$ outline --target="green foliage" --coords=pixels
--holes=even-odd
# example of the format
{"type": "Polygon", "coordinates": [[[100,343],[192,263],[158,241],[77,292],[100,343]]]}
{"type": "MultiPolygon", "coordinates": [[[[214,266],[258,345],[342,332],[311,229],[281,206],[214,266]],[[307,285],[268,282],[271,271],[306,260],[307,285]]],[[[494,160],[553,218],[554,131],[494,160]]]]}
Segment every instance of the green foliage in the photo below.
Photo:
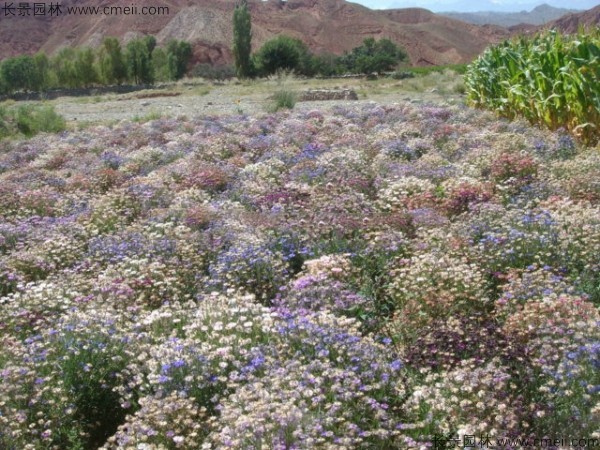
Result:
{"type": "Polygon", "coordinates": [[[129,77],[137,84],[151,84],[154,80],[154,72],[151,59],[151,52],[155,46],[155,40],[153,41],[147,37],[143,39],[136,39],[131,41],[127,44],[126,63],[129,77]]]}
{"type": "Polygon", "coordinates": [[[66,123],[63,117],[56,113],[53,107],[49,106],[41,106],[25,105],[17,108],[15,117],[17,126],[20,132],[26,136],[32,136],[41,132],[56,132],[65,131],[66,123]]]}
{"type": "Polygon", "coordinates": [[[141,123],[143,123],[155,120],[161,119],[163,116],[159,111],[153,110],[143,116],[137,116],[137,115],[132,118],[132,122],[141,123]]]}
{"type": "Polygon", "coordinates": [[[118,382],[117,375],[125,368],[127,359],[123,344],[115,342],[108,337],[100,334],[94,335],[90,332],[90,336],[84,336],[80,334],[69,336],[55,343],[57,354],[68,355],[61,364],[62,374],[62,380],[76,411],[75,417],[86,438],[89,447],[100,445],[115,432],[118,426],[124,419],[127,412],[120,404],[119,395],[114,389],[118,382]],[[73,346],[78,350],[73,352],[73,346]]]}
{"type": "Polygon", "coordinates": [[[265,43],[260,49],[255,56],[259,72],[263,75],[269,75],[277,73],[279,71],[295,71],[302,74],[307,74],[310,70],[310,54],[305,44],[300,40],[284,35],[279,35],[265,43]]]}
{"type": "Polygon", "coordinates": [[[364,74],[379,73],[393,69],[398,63],[407,59],[407,54],[389,39],[382,39],[378,41],[371,37],[363,40],[363,45],[355,48],[349,53],[340,58],[340,62],[348,71],[353,72],[353,71],[364,74]]]}
{"type": "MultiPolygon", "coordinates": [[[[46,80],[50,80],[53,71],[57,86],[72,88],[88,87],[92,85],[97,84],[100,80],[98,69],[95,64],[96,56],[93,50],[89,48],[83,48],[79,49],[71,48],[64,48],[56,55],[52,59],[48,65],[48,71],[45,76],[46,80]]],[[[44,61],[42,55],[39,58],[39,64],[43,65],[44,61]]],[[[41,90],[39,86],[37,90],[41,90]]]]}
{"type": "Polygon", "coordinates": [[[543,125],[553,130],[565,128],[587,143],[597,142],[600,137],[600,91],[598,87],[600,80],[600,27],[594,32],[568,37],[554,31],[539,35],[532,39],[521,38],[489,49],[470,65],[466,77],[466,85],[469,101],[473,106],[489,108],[508,118],[523,116],[532,123],[543,125]]]}
{"type": "Polygon", "coordinates": [[[176,80],[182,78],[185,74],[192,55],[192,47],[188,42],[172,40],[165,48],[158,48],[156,40],[152,35],[130,41],[124,52],[117,38],[106,37],[97,51],[90,48],[63,48],[51,58],[41,52],[33,56],[19,56],[7,59],[0,63],[0,92],[9,94],[19,91],[44,91],[51,88],[75,88],[88,87],[100,84],[105,85],[120,85],[127,81],[139,84],[152,84],[156,78],[163,80],[176,80]]]}
{"type": "Polygon", "coordinates": [[[35,69],[33,77],[33,90],[43,91],[49,88],[51,84],[50,61],[46,54],[40,52],[35,54],[33,58],[35,66],[35,69]]]}
{"type": "Polygon", "coordinates": [[[51,59],[51,66],[56,77],[58,86],[70,88],[74,88],[79,87],[75,65],[76,54],[76,50],[72,48],[63,48],[51,59]]]}
{"type": "Polygon", "coordinates": [[[1,70],[2,77],[8,90],[12,91],[25,90],[33,90],[34,88],[36,69],[36,65],[34,59],[30,56],[25,55],[23,56],[18,56],[13,58],[9,58],[2,63],[1,70]]]}
{"type": "Polygon", "coordinates": [[[99,57],[101,75],[104,82],[108,84],[122,84],[127,78],[127,70],[121,46],[117,38],[111,37],[106,37],[103,42],[99,57]]]}
{"type": "Polygon", "coordinates": [[[270,109],[271,112],[275,112],[281,109],[293,109],[296,103],[297,99],[296,94],[292,91],[285,89],[276,92],[273,96],[273,103],[270,109]]]}
{"type": "Polygon", "coordinates": [[[343,73],[343,69],[339,63],[339,58],[337,55],[330,53],[323,53],[311,56],[310,65],[311,63],[311,70],[314,74],[318,74],[322,76],[331,76],[338,75],[343,73]]]}
{"type": "Polygon", "coordinates": [[[40,106],[32,105],[25,105],[15,108],[0,107],[0,138],[22,135],[29,137],[42,132],[49,132],[54,133],[64,131],[66,127],[66,123],[63,117],[56,113],[52,106],[44,105],[40,106]]]}
{"type": "Polygon", "coordinates": [[[99,76],[94,64],[95,60],[95,55],[91,48],[78,49],[75,57],[74,68],[78,86],[88,87],[98,82],[99,80],[99,76]]]}
{"type": "Polygon", "coordinates": [[[182,78],[186,72],[187,67],[190,61],[192,54],[192,48],[189,42],[173,40],[167,44],[166,53],[169,79],[174,80],[178,80],[182,78]]]}
{"type": "Polygon", "coordinates": [[[146,47],[149,55],[152,55],[153,50],[156,48],[157,42],[155,37],[151,35],[148,35],[143,38],[142,37],[142,41],[146,47]]]}
{"type": "Polygon", "coordinates": [[[155,48],[152,54],[152,62],[155,79],[159,81],[167,81],[171,79],[169,69],[167,54],[165,50],[161,48],[155,48]]]}
{"type": "Polygon", "coordinates": [[[254,74],[254,69],[253,62],[251,58],[251,45],[252,33],[251,18],[246,1],[243,1],[235,7],[233,18],[233,54],[235,63],[236,73],[239,78],[251,78],[254,74]]]}

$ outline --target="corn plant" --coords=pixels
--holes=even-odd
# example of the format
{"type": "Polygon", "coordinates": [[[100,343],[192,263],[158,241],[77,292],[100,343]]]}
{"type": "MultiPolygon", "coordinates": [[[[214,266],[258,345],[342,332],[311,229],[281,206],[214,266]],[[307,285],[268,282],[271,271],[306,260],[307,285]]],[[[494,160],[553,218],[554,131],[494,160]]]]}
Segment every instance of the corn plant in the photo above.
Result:
{"type": "Polygon", "coordinates": [[[477,107],[493,109],[503,116],[511,119],[521,115],[532,123],[543,125],[553,130],[564,128],[570,131],[584,143],[595,143],[600,137],[600,27],[593,31],[570,36],[563,35],[553,30],[529,39],[522,37],[488,49],[475,61],[468,68],[465,80],[470,104],[477,107]]]}

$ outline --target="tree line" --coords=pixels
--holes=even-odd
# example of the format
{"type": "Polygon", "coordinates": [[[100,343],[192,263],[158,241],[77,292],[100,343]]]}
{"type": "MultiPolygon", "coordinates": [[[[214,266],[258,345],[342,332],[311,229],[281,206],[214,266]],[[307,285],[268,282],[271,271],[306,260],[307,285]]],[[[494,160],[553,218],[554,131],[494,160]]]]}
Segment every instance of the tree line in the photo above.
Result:
{"type": "Polygon", "coordinates": [[[407,53],[393,42],[385,38],[378,41],[371,37],[364,40],[362,45],[342,55],[326,54],[315,55],[311,53],[305,43],[299,39],[284,35],[280,35],[268,41],[255,53],[251,54],[252,26],[247,3],[243,0],[236,6],[233,16],[233,53],[237,77],[243,78],[251,78],[270,75],[282,70],[293,71],[301,75],[310,76],[320,75],[327,76],[349,73],[357,73],[364,74],[379,73],[394,69],[399,63],[408,59],[407,53]]]}
{"type": "MultiPolygon", "coordinates": [[[[54,55],[49,56],[42,52],[33,55],[22,55],[5,59],[0,64],[0,94],[8,94],[20,91],[41,92],[55,88],[85,88],[95,86],[130,84],[152,84],[157,81],[179,80],[186,74],[192,55],[192,48],[189,42],[172,40],[163,47],[158,46],[154,36],[147,36],[129,41],[124,47],[116,37],[106,37],[98,48],[64,48],[54,55]]],[[[268,41],[255,53],[251,53],[252,25],[247,3],[243,1],[235,7],[233,18],[234,30],[233,54],[235,67],[234,71],[200,65],[191,74],[221,78],[236,75],[240,78],[251,78],[270,75],[282,70],[293,71],[299,75],[312,76],[320,75],[327,76],[349,73],[371,74],[391,70],[407,58],[406,52],[388,39],[366,38],[361,45],[342,55],[326,54],[313,55],[305,43],[299,39],[284,35],[280,35],[268,41]]]]}
{"type": "Polygon", "coordinates": [[[173,40],[167,43],[165,47],[158,47],[154,36],[146,36],[128,42],[123,48],[117,38],[106,37],[99,48],[64,48],[54,55],[49,56],[42,52],[32,55],[22,55],[5,59],[0,64],[0,92],[5,94],[21,91],[44,91],[55,88],[83,88],[102,85],[120,85],[125,83],[142,84],[151,84],[158,81],[178,80],[184,76],[192,55],[192,47],[188,42],[173,40]]]}

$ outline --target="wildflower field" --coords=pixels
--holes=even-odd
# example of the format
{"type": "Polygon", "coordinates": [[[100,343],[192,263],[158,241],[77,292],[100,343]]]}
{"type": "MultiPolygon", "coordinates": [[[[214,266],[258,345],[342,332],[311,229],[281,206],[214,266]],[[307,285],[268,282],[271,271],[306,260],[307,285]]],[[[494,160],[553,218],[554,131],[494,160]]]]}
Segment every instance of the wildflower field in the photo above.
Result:
{"type": "Polygon", "coordinates": [[[498,439],[600,439],[600,150],[580,145],[562,131],[544,131],[459,105],[360,103],[320,110],[123,122],[2,143],[0,167],[0,448],[9,450],[46,449],[430,449],[442,439],[488,436],[491,448],[521,448],[514,444],[493,443],[498,439]]]}

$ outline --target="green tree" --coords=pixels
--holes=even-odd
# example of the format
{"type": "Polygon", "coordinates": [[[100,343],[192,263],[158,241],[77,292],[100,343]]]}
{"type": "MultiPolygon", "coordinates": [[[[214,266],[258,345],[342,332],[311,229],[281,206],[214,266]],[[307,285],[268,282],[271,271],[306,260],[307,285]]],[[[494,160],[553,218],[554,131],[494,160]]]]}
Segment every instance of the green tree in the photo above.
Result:
{"type": "Polygon", "coordinates": [[[126,61],[130,78],[133,80],[135,84],[152,84],[154,80],[153,67],[151,61],[151,55],[149,48],[153,47],[147,39],[136,39],[129,42],[127,45],[126,61]]]}
{"type": "Polygon", "coordinates": [[[157,42],[155,37],[151,35],[148,35],[143,38],[143,41],[146,47],[151,58],[152,53],[155,48],[156,48],[157,42]]]}
{"type": "Polygon", "coordinates": [[[310,55],[306,46],[301,40],[284,35],[279,35],[265,43],[259,50],[256,55],[256,62],[259,67],[260,72],[264,75],[273,74],[280,70],[293,70],[300,73],[309,74],[310,68],[310,55]]]}
{"type": "Polygon", "coordinates": [[[313,74],[319,74],[324,76],[328,76],[337,75],[343,73],[343,67],[340,65],[338,56],[334,54],[330,53],[323,53],[311,56],[311,65],[313,74]]]}
{"type": "Polygon", "coordinates": [[[0,71],[7,90],[10,92],[21,90],[33,90],[35,87],[35,81],[36,67],[33,57],[26,55],[6,59],[2,64],[0,71]]]}
{"type": "Polygon", "coordinates": [[[127,78],[127,69],[121,46],[117,38],[112,37],[108,37],[103,40],[102,46],[99,52],[99,63],[102,80],[108,84],[122,84],[127,78]]]}
{"type": "Polygon", "coordinates": [[[67,47],[60,50],[51,60],[51,65],[56,77],[58,86],[63,87],[74,88],[79,86],[75,67],[76,51],[72,48],[67,47]]]}
{"type": "Polygon", "coordinates": [[[154,49],[152,56],[152,64],[154,72],[155,79],[159,81],[167,81],[171,79],[168,62],[167,54],[165,50],[159,47],[154,49]]]}
{"type": "Polygon", "coordinates": [[[235,8],[233,16],[233,54],[235,63],[236,73],[239,78],[248,78],[254,76],[254,69],[253,62],[251,58],[251,48],[252,32],[251,19],[246,0],[242,0],[235,8]]]}
{"type": "Polygon", "coordinates": [[[77,49],[76,57],[74,63],[74,69],[78,85],[81,86],[88,87],[99,81],[99,77],[94,63],[95,59],[95,53],[89,48],[77,49]]]}
{"type": "Polygon", "coordinates": [[[34,89],[39,91],[43,91],[49,88],[51,84],[50,61],[46,54],[42,52],[38,52],[33,58],[35,66],[34,80],[33,81],[34,89]]]}
{"type": "Polygon", "coordinates": [[[180,80],[185,74],[192,55],[192,47],[188,42],[173,40],[167,44],[167,49],[166,49],[169,78],[173,80],[180,80]]]}
{"type": "Polygon", "coordinates": [[[349,71],[358,72],[363,74],[380,73],[384,71],[393,69],[398,63],[407,59],[407,55],[405,51],[400,48],[389,39],[382,39],[378,41],[371,37],[363,40],[363,45],[355,48],[350,52],[340,58],[340,63],[349,71]]]}

